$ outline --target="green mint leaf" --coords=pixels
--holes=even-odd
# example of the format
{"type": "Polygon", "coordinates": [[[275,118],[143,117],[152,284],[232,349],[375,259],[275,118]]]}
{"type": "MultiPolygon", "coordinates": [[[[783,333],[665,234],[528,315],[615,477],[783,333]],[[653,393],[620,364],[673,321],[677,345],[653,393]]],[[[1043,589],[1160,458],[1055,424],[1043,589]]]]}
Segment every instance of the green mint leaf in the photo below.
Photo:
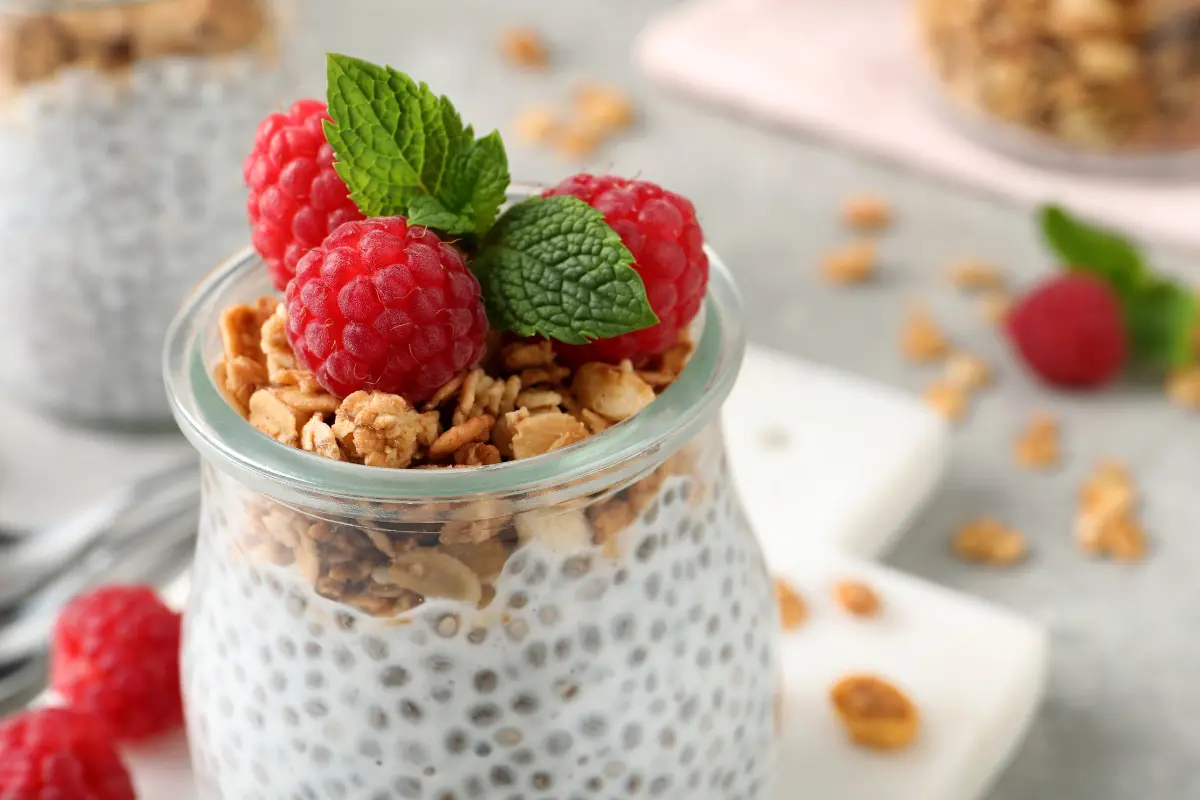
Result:
{"type": "Polygon", "coordinates": [[[460,116],[448,99],[397,70],[342,55],[328,55],[328,108],[333,121],[325,124],[325,133],[336,154],[335,168],[350,189],[352,198],[366,216],[411,215],[414,211],[450,221],[442,212],[453,215],[456,230],[441,229],[451,233],[486,233],[504,200],[509,178],[506,154],[500,136],[494,132],[476,142],[472,128],[463,126],[460,116]],[[437,207],[417,198],[435,198],[437,207]],[[471,220],[468,229],[457,218],[471,220]]]}
{"type": "Polygon", "coordinates": [[[1046,206],[1040,212],[1041,227],[1045,239],[1067,269],[1090,274],[1107,282],[1121,295],[1137,291],[1146,283],[1149,275],[1140,252],[1133,244],[1115,233],[1091,226],[1074,218],[1059,206],[1046,206]]]}
{"type": "Polygon", "coordinates": [[[447,210],[443,204],[436,198],[428,196],[419,196],[412,199],[408,205],[407,218],[410,224],[426,226],[448,234],[457,235],[465,235],[476,231],[474,220],[466,216],[447,210]]]}
{"type": "Polygon", "coordinates": [[[1125,320],[1134,363],[1162,371],[1168,371],[1190,365],[1195,359],[1195,333],[1198,316],[1197,300],[1193,292],[1174,282],[1159,280],[1124,301],[1125,320]]]}
{"type": "Polygon", "coordinates": [[[541,335],[571,344],[584,344],[592,339],[613,337],[657,324],[640,277],[632,267],[633,256],[597,211],[575,197],[531,198],[507,209],[486,237],[474,264],[493,325],[523,336],[541,335]]]}

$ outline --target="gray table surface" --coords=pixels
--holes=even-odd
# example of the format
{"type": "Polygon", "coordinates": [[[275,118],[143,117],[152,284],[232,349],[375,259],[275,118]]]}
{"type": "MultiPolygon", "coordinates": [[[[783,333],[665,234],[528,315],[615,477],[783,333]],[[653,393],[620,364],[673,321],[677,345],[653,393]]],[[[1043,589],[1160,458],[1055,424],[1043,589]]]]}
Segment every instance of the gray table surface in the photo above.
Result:
{"type": "MultiPolygon", "coordinates": [[[[647,177],[683,193],[695,201],[709,239],[735,270],[747,302],[752,340],[917,391],[931,375],[901,362],[896,343],[906,297],[922,296],[961,344],[988,357],[1000,370],[999,386],[982,395],[956,437],[950,480],[889,559],[905,571],[996,601],[1041,621],[1052,634],[1051,666],[1047,700],[1030,736],[988,800],[1177,800],[1200,797],[1200,641],[1199,543],[1200,417],[1171,408],[1157,392],[1128,386],[1096,397],[1050,395],[1026,379],[993,331],[980,322],[972,304],[944,284],[939,272],[947,259],[968,254],[996,260],[1019,282],[1033,280],[1051,266],[1034,233],[1030,213],[808,139],[767,129],[654,88],[631,66],[629,54],[635,33],[669,0],[451,0],[421,4],[394,0],[308,0],[321,46],[393,63],[453,98],[467,121],[511,135],[515,112],[529,105],[565,101],[573,79],[598,76],[628,87],[643,105],[641,128],[584,166],[647,177]],[[1133,465],[1146,495],[1145,519],[1155,548],[1147,562],[1132,567],[1087,561],[1076,553],[1071,536],[1073,492],[1096,457],[1122,458],[1133,465]],[[880,281],[851,290],[827,287],[815,277],[819,255],[846,238],[835,213],[843,196],[867,188],[894,200],[901,220],[883,242],[884,266],[880,281]],[[1030,564],[998,573],[963,565],[948,555],[946,541],[957,523],[982,512],[997,514],[1029,535],[1035,552],[1030,564]],[[1063,415],[1067,459],[1062,469],[1048,476],[1018,471],[1009,459],[1010,440],[1030,412],[1045,409],[1063,415]],[[546,32],[555,48],[556,68],[544,75],[514,73],[493,56],[496,31],[508,23],[534,23],[546,32]]],[[[555,181],[573,168],[550,155],[510,145],[513,174],[530,180],[555,181]]],[[[1187,259],[1160,254],[1164,265],[1187,270],[1187,259]]],[[[320,64],[310,64],[309,84],[319,90],[320,64]]]]}

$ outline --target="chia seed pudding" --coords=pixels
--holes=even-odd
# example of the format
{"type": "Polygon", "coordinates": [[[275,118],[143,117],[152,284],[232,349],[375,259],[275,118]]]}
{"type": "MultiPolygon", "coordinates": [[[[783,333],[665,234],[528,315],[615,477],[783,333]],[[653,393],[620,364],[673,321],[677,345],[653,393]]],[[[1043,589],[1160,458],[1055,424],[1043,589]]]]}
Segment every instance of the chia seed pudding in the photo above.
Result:
{"type": "Polygon", "coordinates": [[[218,261],[232,254],[246,237],[241,165],[258,121],[290,93],[278,6],[266,0],[156,0],[144,3],[0,4],[0,183],[0,246],[6,257],[0,275],[0,355],[9,387],[19,391],[39,385],[38,407],[61,416],[99,424],[157,427],[170,419],[160,372],[161,342],[175,308],[191,286],[218,261]]]}

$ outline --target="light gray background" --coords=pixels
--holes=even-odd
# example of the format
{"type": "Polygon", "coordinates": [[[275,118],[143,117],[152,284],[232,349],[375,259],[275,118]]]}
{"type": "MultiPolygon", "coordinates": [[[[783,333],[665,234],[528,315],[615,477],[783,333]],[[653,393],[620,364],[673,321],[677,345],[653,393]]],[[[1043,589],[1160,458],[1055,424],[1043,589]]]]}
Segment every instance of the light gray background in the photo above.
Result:
{"type": "MultiPolygon", "coordinates": [[[[972,255],[993,259],[1020,281],[1033,280],[1050,265],[1034,234],[1030,213],[867,160],[824,143],[772,131],[656,89],[631,67],[629,49],[641,25],[670,0],[450,0],[422,3],[399,0],[306,0],[306,17],[321,46],[391,63],[453,98],[467,121],[511,135],[515,112],[532,104],[566,103],[573,78],[598,76],[627,87],[639,100],[645,116],[636,133],[617,142],[586,167],[653,179],[694,199],[709,239],[735,270],[746,298],[751,339],[917,391],[932,374],[901,362],[896,343],[906,297],[922,296],[962,344],[988,357],[1001,371],[998,387],[983,394],[956,438],[950,482],[890,559],[899,568],[1015,608],[1047,625],[1053,638],[1048,699],[1033,732],[988,800],[1181,800],[1200,797],[1200,594],[1195,577],[1200,573],[1200,418],[1169,407],[1153,389],[1129,387],[1094,397],[1055,396],[1035,387],[1018,369],[993,331],[979,321],[974,306],[942,281],[939,269],[950,257],[972,255]],[[1086,561],[1075,552],[1070,532],[1074,491],[1095,457],[1128,459],[1147,495],[1145,517],[1155,548],[1148,561],[1134,567],[1086,561]],[[815,277],[820,254],[846,238],[835,213],[843,196],[866,188],[895,201],[901,221],[885,240],[882,280],[855,290],[830,288],[815,277]],[[959,522],[984,512],[998,514],[1030,536],[1035,556],[1020,569],[993,572],[960,564],[948,555],[945,541],[959,522]],[[1010,441],[1031,410],[1062,413],[1068,462],[1051,476],[1021,472],[1010,465],[1010,441]],[[495,34],[505,23],[533,23],[546,32],[555,48],[555,69],[541,76],[512,71],[494,57],[495,34]]],[[[509,148],[514,176],[554,182],[576,166],[513,144],[509,148]]],[[[313,62],[306,82],[320,92],[321,64],[313,62]]],[[[1162,257],[1163,263],[1184,270],[1186,259],[1162,257]]]]}

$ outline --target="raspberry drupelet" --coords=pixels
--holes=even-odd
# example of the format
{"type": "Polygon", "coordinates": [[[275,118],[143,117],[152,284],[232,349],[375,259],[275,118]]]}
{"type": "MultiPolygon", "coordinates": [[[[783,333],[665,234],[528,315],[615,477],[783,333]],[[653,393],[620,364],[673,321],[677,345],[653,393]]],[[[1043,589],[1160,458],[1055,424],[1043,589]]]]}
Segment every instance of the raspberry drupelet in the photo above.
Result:
{"type": "Polygon", "coordinates": [[[389,217],[346,223],[331,234],[322,245],[304,256],[287,288],[288,338],[295,352],[326,390],[341,398],[361,389],[398,394],[414,404],[427,399],[460,371],[474,365],[482,357],[489,326],[478,281],[468,268],[462,252],[423,226],[410,226],[403,217],[389,217]]]}
{"type": "Polygon", "coordinates": [[[264,258],[273,283],[280,291],[284,290],[302,256],[323,241],[327,235],[344,222],[364,218],[350,197],[348,189],[333,167],[334,153],[324,134],[323,124],[329,117],[325,103],[315,100],[300,100],[285,113],[272,114],[259,124],[253,150],[244,163],[243,172],[248,189],[247,209],[252,228],[252,238],[255,249],[264,258]]]}
{"type": "Polygon", "coordinates": [[[74,710],[47,708],[17,714],[0,723],[0,796],[8,800],[49,800],[56,797],[65,800],[135,800],[135,793],[130,776],[115,747],[110,731],[98,717],[74,710]]]}
{"type": "Polygon", "coordinates": [[[579,346],[556,343],[556,348],[567,361],[577,364],[593,361],[617,363],[626,358],[639,364],[671,347],[699,311],[708,284],[709,262],[703,246],[703,236],[693,204],[685,198],[646,181],[581,173],[565,180],[556,187],[546,192],[545,196],[568,195],[577,197],[601,212],[636,260],[633,267],[642,278],[650,305],[660,321],[649,328],[579,346]]]}

